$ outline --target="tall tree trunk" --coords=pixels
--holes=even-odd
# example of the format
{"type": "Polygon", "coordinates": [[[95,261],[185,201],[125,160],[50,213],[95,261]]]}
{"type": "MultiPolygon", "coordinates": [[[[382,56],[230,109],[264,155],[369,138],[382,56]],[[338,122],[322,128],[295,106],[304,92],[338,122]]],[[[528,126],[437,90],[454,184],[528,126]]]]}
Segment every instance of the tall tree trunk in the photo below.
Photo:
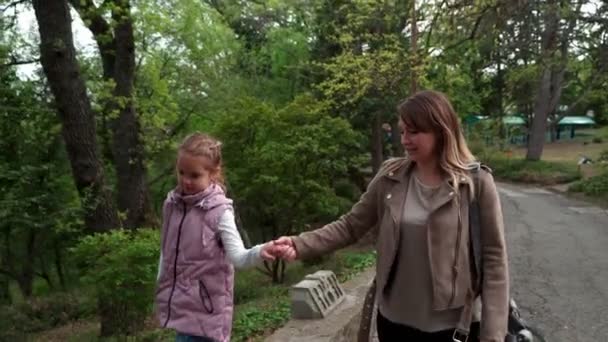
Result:
{"type": "Polygon", "coordinates": [[[117,0],[120,9],[113,13],[114,19],[117,23],[115,28],[116,54],[113,77],[116,83],[114,91],[114,97],[120,113],[118,118],[112,122],[113,134],[113,152],[118,179],[118,209],[128,214],[124,226],[131,228],[139,227],[148,223],[148,215],[152,215],[146,179],[146,170],[144,164],[144,149],[143,142],[140,136],[140,128],[134,105],[135,53],[135,47],[131,11],[129,0],[117,0]]]}
{"type": "Polygon", "coordinates": [[[531,127],[530,136],[526,158],[528,160],[540,160],[543,151],[546,134],[547,116],[549,109],[549,103],[548,99],[550,95],[550,88],[551,84],[550,80],[551,76],[551,72],[549,69],[545,69],[542,74],[539,85],[539,89],[535,103],[534,110],[534,115],[531,127]]]}
{"type": "Polygon", "coordinates": [[[22,267],[19,273],[17,281],[20,289],[24,297],[29,298],[32,294],[32,288],[34,276],[34,253],[36,241],[36,232],[31,229],[28,233],[26,244],[26,255],[22,262],[22,267]]]}
{"type": "Polygon", "coordinates": [[[76,58],[72,34],[70,10],[66,0],[34,0],[33,5],[39,28],[41,64],[46,75],[57,106],[59,118],[62,124],[62,132],[71,166],[73,177],[85,210],[85,224],[88,230],[94,232],[106,231],[118,226],[118,216],[115,209],[111,193],[105,185],[103,168],[99,155],[96,135],[95,120],[82,76],[76,58]]]}
{"type": "MultiPolygon", "coordinates": [[[[4,305],[4,304],[8,305],[12,303],[12,297],[11,299],[9,284],[10,286],[9,277],[10,277],[8,273],[9,266],[7,264],[10,260],[9,252],[7,247],[7,251],[5,251],[6,254],[0,257],[0,273],[0,305],[4,305]]],[[[5,234],[5,241],[9,241],[8,240],[5,234]]]]}
{"type": "Polygon", "coordinates": [[[391,141],[393,149],[393,157],[403,157],[404,155],[404,149],[402,144],[401,143],[400,130],[398,125],[398,121],[399,119],[398,118],[392,121],[391,122],[391,141]]]}
{"type": "Polygon", "coordinates": [[[5,276],[0,274],[0,305],[10,305],[12,302],[9,285],[9,278],[5,276]]]}
{"type": "Polygon", "coordinates": [[[383,161],[383,139],[382,120],[382,116],[381,112],[376,112],[373,117],[373,121],[371,127],[371,155],[372,171],[375,175],[380,168],[383,161]]]}
{"type": "Polygon", "coordinates": [[[531,160],[540,160],[542,153],[546,136],[547,120],[548,116],[556,110],[561,96],[566,68],[568,60],[568,51],[571,34],[575,28],[582,6],[583,2],[578,2],[575,9],[569,13],[567,20],[568,26],[561,31],[561,38],[559,35],[559,27],[561,19],[560,13],[567,13],[564,9],[560,8],[560,4],[567,6],[571,4],[568,2],[561,2],[557,0],[550,0],[548,3],[548,9],[545,14],[545,28],[542,39],[541,63],[543,69],[534,110],[534,119],[532,129],[532,134],[528,148],[526,159],[531,160]],[[559,48],[559,57],[557,54],[559,48]]]}
{"type": "Polygon", "coordinates": [[[47,262],[42,254],[39,254],[38,256],[40,264],[40,271],[38,275],[46,281],[48,286],[51,291],[55,291],[55,286],[54,282],[53,282],[48,269],[47,262]]]}
{"type": "Polygon", "coordinates": [[[530,135],[530,139],[526,159],[531,160],[540,160],[543,150],[546,137],[547,119],[550,110],[553,91],[552,86],[552,80],[554,64],[553,58],[557,49],[559,22],[559,6],[557,0],[549,0],[547,4],[548,7],[545,13],[545,26],[542,39],[541,64],[542,70],[538,85],[538,90],[534,108],[534,115],[530,135]]]}
{"type": "Polygon", "coordinates": [[[58,240],[56,239],[54,243],[54,249],[55,257],[54,259],[55,263],[55,267],[57,274],[59,283],[61,290],[66,290],[66,284],[64,272],[63,267],[63,257],[61,247],[58,240]]]}
{"type": "MultiPolygon", "coordinates": [[[[152,210],[146,178],[147,174],[144,162],[144,145],[140,133],[140,127],[134,102],[135,58],[135,48],[133,22],[129,0],[111,0],[114,4],[111,15],[114,21],[113,25],[108,24],[101,11],[92,0],[69,0],[72,5],[86,22],[96,41],[99,49],[102,63],[104,80],[114,82],[113,96],[105,102],[102,117],[102,122],[107,123],[111,129],[112,137],[110,145],[112,150],[106,155],[110,156],[116,170],[118,183],[117,192],[118,210],[126,214],[126,218],[121,224],[128,228],[134,228],[146,225],[155,225],[156,221],[152,210]],[[111,113],[118,113],[117,117],[111,113]]],[[[102,133],[105,141],[104,146],[108,145],[108,133],[105,129],[102,133]]]]}
{"type": "Polygon", "coordinates": [[[411,0],[411,56],[411,62],[412,60],[411,68],[410,91],[410,95],[417,93],[418,83],[418,77],[417,73],[418,63],[417,47],[418,33],[417,23],[416,6],[416,0],[411,0]]]}

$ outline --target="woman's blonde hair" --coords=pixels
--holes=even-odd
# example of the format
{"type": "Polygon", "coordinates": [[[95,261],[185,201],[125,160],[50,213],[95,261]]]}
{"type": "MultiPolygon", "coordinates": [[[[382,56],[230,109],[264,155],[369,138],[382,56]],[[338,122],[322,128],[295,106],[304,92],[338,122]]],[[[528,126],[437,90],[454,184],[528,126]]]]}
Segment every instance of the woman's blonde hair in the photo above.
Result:
{"type": "Polygon", "coordinates": [[[206,134],[198,132],[196,132],[187,136],[182,142],[178,149],[178,153],[187,153],[193,156],[204,157],[207,161],[205,168],[211,171],[211,180],[219,185],[223,188],[225,188],[225,184],[222,167],[222,156],[221,149],[222,143],[218,140],[206,134]]]}
{"type": "Polygon", "coordinates": [[[461,179],[465,179],[469,185],[471,198],[474,193],[473,184],[469,171],[476,160],[468,147],[461,129],[458,117],[446,95],[440,92],[427,90],[416,93],[399,104],[397,110],[400,118],[407,126],[419,131],[433,133],[436,138],[436,152],[440,153],[438,158],[440,170],[451,178],[454,188],[458,189],[461,179]]]}

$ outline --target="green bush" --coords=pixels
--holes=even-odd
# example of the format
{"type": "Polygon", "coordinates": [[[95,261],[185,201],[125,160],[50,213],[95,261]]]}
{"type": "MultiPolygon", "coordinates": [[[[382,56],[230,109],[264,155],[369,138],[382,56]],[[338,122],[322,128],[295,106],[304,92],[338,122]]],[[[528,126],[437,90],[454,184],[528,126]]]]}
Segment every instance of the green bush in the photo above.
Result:
{"type": "Polygon", "coordinates": [[[594,137],[592,140],[593,143],[597,143],[599,144],[603,143],[603,139],[600,137],[594,137]]]}
{"type": "Polygon", "coordinates": [[[247,303],[248,305],[237,307],[235,311],[232,336],[232,341],[238,342],[241,341],[248,341],[253,336],[262,334],[270,330],[273,330],[285,324],[290,318],[290,303],[288,295],[284,295],[271,301],[247,303]]]}
{"type": "Polygon", "coordinates": [[[109,320],[101,323],[110,327],[111,331],[122,334],[132,334],[139,330],[143,325],[150,312],[155,285],[158,265],[160,237],[159,231],[150,229],[139,229],[134,231],[120,230],[114,230],[107,233],[97,234],[83,238],[76,247],[72,249],[73,255],[81,273],[81,281],[95,289],[97,297],[101,310],[112,310],[112,315],[105,314],[100,316],[109,320]]]}
{"type": "Polygon", "coordinates": [[[546,185],[551,185],[571,182],[580,179],[580,173],[576,164],[572,163],[553,161],[531,161],[516,157],[507,157],[502,153],[494,149],[487,148],[477,155],[479,160],[491,168],[495,177],[499,179],[518,182],[535,183],[546,185]]]}
{"type": "Polygon", "coordinates": [[[608,150],[603,150],[598,157],[597,161],[600,162],[608,162],[608,150]]]}
{"type": "Polygon", "coordinates": [[[75,320],[90,317],[95,313],[96,306],[95,301],[86,296],[69,293],[55,293],[48,296],[31,299],[15,305],[0,307],[0,341],[9,340],[24,340],[17,337],[53,328],[75,320]]]}
{"type": "Polygon", "coordinates": [[[578,181],[569,187],[569,191],[576,192],[581,192],[587,195],[595,197],[604,197],[608,198],[608,171],[605,171],[599,175],[583,180],[578,181]]]}

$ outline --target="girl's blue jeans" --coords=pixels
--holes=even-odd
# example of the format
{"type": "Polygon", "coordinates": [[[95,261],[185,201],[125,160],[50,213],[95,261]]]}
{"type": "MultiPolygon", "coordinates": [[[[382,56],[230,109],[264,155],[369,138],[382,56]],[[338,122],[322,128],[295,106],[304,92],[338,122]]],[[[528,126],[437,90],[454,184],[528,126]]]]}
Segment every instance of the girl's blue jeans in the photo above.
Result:
{"type": "Polygon", "coordinates": [[[217,342],[211,338],[199,336],[194,336],[178,333],[177,333],[175,342],[217,342]]]}

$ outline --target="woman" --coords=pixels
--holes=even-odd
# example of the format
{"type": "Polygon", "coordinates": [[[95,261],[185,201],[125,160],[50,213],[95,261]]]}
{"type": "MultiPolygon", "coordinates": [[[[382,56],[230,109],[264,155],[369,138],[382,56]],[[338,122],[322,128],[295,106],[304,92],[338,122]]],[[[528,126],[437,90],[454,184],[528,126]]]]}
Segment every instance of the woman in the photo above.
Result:
{"type": "Polygon", "coordinates": [[[464,139],[458,118],[446,96],[436,91],[422,91],[405,100],[398,107],[401,142],[407,152],[407,157],[387,161],[369,185],[367,190],[348,214],[322,228],[293,237],[283,237],[274,242],[288,247],[282,255],[285,260],[303,259],[325,254],[354,243],[373,227],[377,227],[377,255],[376,296],[378,303],[377,328],[380,341],[465,341],[470,330],[468,341],[503,342],[506,334],[508,311],[508,268],[501,207],[493,177],[484,169],[477,171],[478,182],[474,182],[471,170],[479,168],[464,139]],[[473,196],[478,196],[482,234],[483,281],[480,289],[475,288],[476,278],[471,267],[472,258],[469,251],[468,209],[473,196]],[[481,310],[472,309],[474,294],[482,291],[481,310]]]}

